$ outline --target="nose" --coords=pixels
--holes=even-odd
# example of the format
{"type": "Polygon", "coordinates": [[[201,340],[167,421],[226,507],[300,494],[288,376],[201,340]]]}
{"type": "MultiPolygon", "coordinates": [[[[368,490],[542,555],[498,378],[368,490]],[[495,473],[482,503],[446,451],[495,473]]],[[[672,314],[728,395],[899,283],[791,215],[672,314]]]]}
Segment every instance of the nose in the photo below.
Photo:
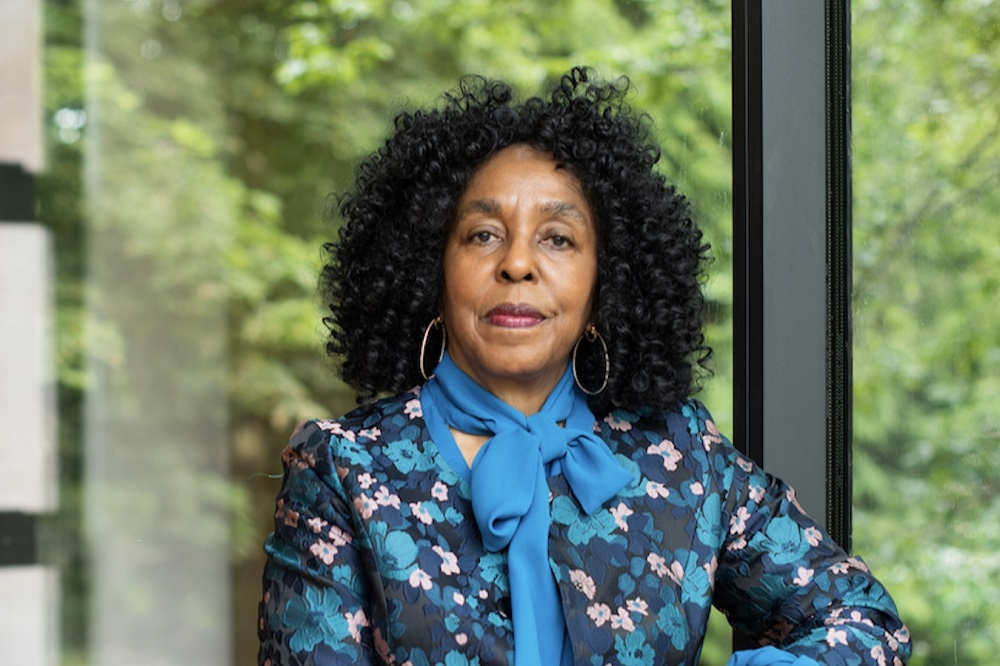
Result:
{"type": "Polygon", "coordinates": [[[508,282],[533,281],[535,277],[535,270],[533,250],[530,241],[518,238],[514,238],[509,241],[501,260],[498,265],[498,279],[508,282]]]}

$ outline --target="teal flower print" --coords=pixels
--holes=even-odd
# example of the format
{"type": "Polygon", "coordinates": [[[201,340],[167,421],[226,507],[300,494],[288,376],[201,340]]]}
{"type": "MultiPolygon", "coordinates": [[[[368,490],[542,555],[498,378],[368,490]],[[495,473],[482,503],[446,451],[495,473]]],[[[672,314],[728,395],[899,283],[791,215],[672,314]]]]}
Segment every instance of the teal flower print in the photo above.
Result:
{"type": "Polygon", "coordinates": [[[374,521],[368,526],[374,550],[380,555],[384,574],[388,577],[397,580],[407,580],[412,572],[418,553],[418,548],[411,536],[405,532],[399,531],[390,531],[387,525],[380,521],[374,521]]]}
{"type": "Polygon", "coordinates": [[[764,532],[763,538],[767,544],[764,548],[772,562],[778,565],[785,565],[793,563],[801,559],[808,550],[809,545],[802,533],[800,526],[792,519],[786,516],[781,516],[771,520],[764,532]]]}
{"type": "Polygon", "coordinates": [[[384,448],[384,452],[393,462],[400,472],[408,474],[414,471],[427,471],[434,466],[433,460],[419,450],[416,444],[412,440],[404,439],[391,442],[384,448]]]}
{"type": "Polygon", "coordinates": [[[349,634],[348,622],[339,610],[342,598],[333,590],[328,588],[320,590],[306,586],[304,595],[291,598],[287,603],[282,621],[284,626],[294,631],[290,638],[289,647],[295,651],[310,651],[321,641],[334,646],[349,634]]]}
{"type": "Polygon", "coordinates": [[[670,639],[672,646],[677,649],[683,649],[688,637],[688,627],[679,607],[673,604],[663,606],[658,614],[658,625],[661,631],[667,635],[670,639]]]}
{"type": "Polygon", "coordinates": [[[652,648],[646,643],[644,634],[640,631],[634,631],[624,637],[620,634],[615,634],[615,649],[620,663],[624,666],[645,666],[655,662],[655,654],[652,648]]]}

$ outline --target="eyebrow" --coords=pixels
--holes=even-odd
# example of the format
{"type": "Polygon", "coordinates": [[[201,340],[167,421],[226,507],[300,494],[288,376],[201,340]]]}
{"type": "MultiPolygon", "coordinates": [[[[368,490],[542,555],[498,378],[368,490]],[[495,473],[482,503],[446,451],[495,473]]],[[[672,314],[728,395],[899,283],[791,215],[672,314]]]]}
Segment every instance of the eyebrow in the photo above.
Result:
{"type": "Polygon", "coordinates": [[[552,215],[572,217],[582,222],[586,222],[588,217],[576,206],[568,202],[555,200],[546,202],[540,207],[541,212],[552,215]]]}
{"type": "MultiPolygon", "coordinates": [[[[587,223],[587,216],[575,204],[559,200],[553,200],[542,203],[539,208],[540,212],[546,214],[573,218],[581,222],[587,223]]],[[[499,213],[503,207],[496,199],[478,199],[466,203],[459,212],[459,216],[476,213],[490,215],[499,213]]]]}

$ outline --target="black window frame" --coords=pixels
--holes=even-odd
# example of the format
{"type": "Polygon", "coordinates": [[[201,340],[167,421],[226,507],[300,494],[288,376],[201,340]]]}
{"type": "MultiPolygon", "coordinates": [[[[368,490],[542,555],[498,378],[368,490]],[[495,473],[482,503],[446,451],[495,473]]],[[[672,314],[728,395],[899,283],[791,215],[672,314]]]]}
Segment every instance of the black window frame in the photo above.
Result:
{"type": "MultiPolygon", "coordinates": [[[[851,209],[850,0],[732,0],[734,331],[734,442],[739,449],[780,476],[817,500],[805,504],[846,551],[851,549],[852,439],[851,305],[851,209]],[[802,243],[809,234],[824,240],[821,280],[802,280],[795,298],[784,298],[784,290],[775,289],[775,268],[797,254],[817,250],[802,243]],[[807,331],[819,331],[823,342],[806,351],[813,365],[788,361],[775,345],[787,341],[787,321],[795,321],[807,331]],[[816,155],[800,149],[794,131],[787,131],[790,117],[801,130],[822,137],[822,158],[817,169],[816,155]],[[796,319],[810,298],[823,304],[821,316],[796,319]],[[808,188],[822,188],[822,198],[803,203],[795,198],[808,188]],[[774,229],[810,227],[803,236],[775,235],[774,229]],[[807,482],[819,464],[823,472],[823,489],[807,482]],[[823,106],[821,117],[801,117],[810,104],[823,106]],[[794,39],[799,34],[816,34],[822,30],[822,40],[794,39]],[[808,67],[822,57],[822,77],[808,67]],[[821,363],[823,371],[818,378],[810,369],[821,363]],[[789,114],[769,113],[765,109],[787,109],[789,114]],[[782,386],[803,387],[790,395],[782,386]],[[798,211],[794,220],[784,215],[790,210],[798,211]],[[820,435],[803,437],[802,432],[820,435]]],[[[781,285],[800,281],[786,276],[781,285]]]]}

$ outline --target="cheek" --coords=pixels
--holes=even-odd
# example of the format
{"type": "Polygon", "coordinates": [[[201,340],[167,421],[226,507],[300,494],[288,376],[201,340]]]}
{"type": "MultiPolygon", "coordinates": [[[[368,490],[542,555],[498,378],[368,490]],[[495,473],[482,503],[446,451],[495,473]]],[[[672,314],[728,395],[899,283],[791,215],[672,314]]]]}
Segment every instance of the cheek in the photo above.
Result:
{"type": "Polygon", "coordinates": [[[477,299],[477,287],[479,283],[474,272],[467,263],[453,257],[449,259],[447,254],[444,272],[444,281],[442,299],[442,307],[450,312],[445,314],[457,315],[460,311],[474,309],[477,299]]]}

